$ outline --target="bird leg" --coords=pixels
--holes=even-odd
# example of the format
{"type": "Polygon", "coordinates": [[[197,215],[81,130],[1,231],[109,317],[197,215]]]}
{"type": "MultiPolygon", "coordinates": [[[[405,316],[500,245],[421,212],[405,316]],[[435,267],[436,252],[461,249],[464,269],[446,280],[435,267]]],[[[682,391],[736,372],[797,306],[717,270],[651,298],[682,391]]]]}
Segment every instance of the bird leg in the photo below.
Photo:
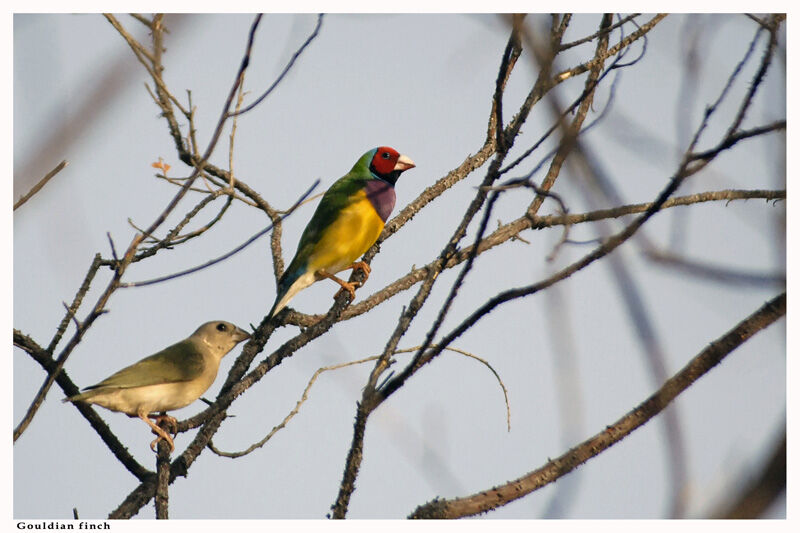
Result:
{"type": "Polygon", "coordinates": [[[150,420],[147,414],[140,414],[137,416],[141,419],[151,427],[154,433],[159,436],[155,440],[151,442],[150,446],[153,451],[156,451],[156,447],[157,443],[161,440],[165,440],[168,444],[170,448],[170,453],[174,452],[175,446],[172,437],[160,427],[150,420]]]}
{"type": "Polygon", "coordinates": [[[361,284],[360,283],[354,282],[346,282],[340,279],[334,275],[328,273],[321,269],[318,273],[322,277],[330,279],[334,281],[343,288],[335,294],[334,297],[335,298],[344,290],[348,291],[351,296],[351,302],[355,297],[355,287],[361,284]]]}
{"type": "Polygon", "coordinates": [[[343,270],[351,269],[355,272],[360,270],[364,275],[364,281],[345,282],[334,275],[322,270],[318,272],[319,275],[325,278],[331,279],[341,286],[341,289],[334,296],[334,300],[344,291],[350,292],[351,297],[351,301],[355,299],[355,288],[362,286],[364,282],[368,279],[371,269],[367,263],[363,261],[359,261],[352,264],[343,270]]]}
{"type": "Polygon", "coordinates": [[[154,415],[150,414],[149,417],[154,419],[156,424],[160,424],[165,421],[172,433],[173,438],[177,435],[178,427],[178,423],[176,418],[168,415],[164,412],[162,412],[158,415],[154,415]]]}

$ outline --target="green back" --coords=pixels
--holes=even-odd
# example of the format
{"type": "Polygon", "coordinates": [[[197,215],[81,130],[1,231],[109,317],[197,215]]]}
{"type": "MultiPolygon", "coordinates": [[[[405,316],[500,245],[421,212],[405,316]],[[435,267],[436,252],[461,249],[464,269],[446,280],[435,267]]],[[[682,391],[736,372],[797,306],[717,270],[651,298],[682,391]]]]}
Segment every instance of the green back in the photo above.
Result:
{"type": "Polygon", "coordinates": [[[89,390],[103,387],[128,388],[168,383],[183,382],[194,379],[201,375],[206,365],[202,355],[190,340],[184,340],[125,368],[115,373],[96,385],[88,387],[84,390],[89,390]]]}

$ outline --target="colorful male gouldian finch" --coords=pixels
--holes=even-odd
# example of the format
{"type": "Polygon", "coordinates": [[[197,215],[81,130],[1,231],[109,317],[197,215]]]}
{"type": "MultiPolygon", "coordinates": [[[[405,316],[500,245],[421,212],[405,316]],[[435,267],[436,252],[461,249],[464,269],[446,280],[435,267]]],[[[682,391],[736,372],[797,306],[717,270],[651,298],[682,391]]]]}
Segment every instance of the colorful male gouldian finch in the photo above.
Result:
{"type": "Polygon", "coordinates": [[[335,182],[326,192],[301,236],[295,256],[278,282],[277,297],[268,317],[272,317],[282,310],[299,291],[324,278],[333,280],[355,297],[355,284],[340,280],[335,274],[346,269],[361,269],[367,277],[371,269],[364,261],[354,262],[375,243],[394,207],[396,198],[394,186],[401,173],[416,166],[413,161],[392,148],[383,146],[374,149],[364,154],[347,174],[335,182]]]}
{"type": "Polygon", "coordinates": [[[211,385],[216,377],[221,359],[240,342],[251,336],[229,322],[214,321],[203,324],[189,337],[117,372],[95,385],[85,388],[86,392],[64,399],[64,402],[83,402],[99,405],[110,410],[124,413],[131,417],[138,417],[148,424],[158,436],[150,445],[154,451],[159,440],[165,440],[169,445],[171,453],[174,449],[174,442],[170,435],[148,418],[167,421],[173,428],[177,428],[176,418],[165,415],[166,411],[185,407],[200,397],[211,385]],[[162,413],[156,416],[150,413],[162,413]]]}

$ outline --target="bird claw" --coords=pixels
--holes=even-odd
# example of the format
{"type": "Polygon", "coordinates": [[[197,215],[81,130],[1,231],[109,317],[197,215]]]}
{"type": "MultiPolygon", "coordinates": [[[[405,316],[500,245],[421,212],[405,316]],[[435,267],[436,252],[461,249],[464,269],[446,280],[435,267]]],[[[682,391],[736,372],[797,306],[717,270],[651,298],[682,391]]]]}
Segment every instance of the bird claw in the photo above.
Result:
{"type": "Polygon", "coordinates": [[[171,454],[175,449],[173,438],[162,428],[150,420],[151,417],[159,423],[164,422],[174,430],[173,436],[177,436],[177,420],[173,417],[169,416],[164,413],[157,415],[150,415],[140,412],[139,417],[151,427],[153,433],[157,435],[157,438],[150,443],[151,449],[155,452],[157,452],[157,446],[160,440],[166,441],[169,446],[169,453],[171,454]]]}
{"type": "Polygon", "coordinates": [[[338,298],[341,294],[345,293],[349,293],[351,297],[351,301],[355,299],[355,288],[362,285],[360,282],[352,282],[354,283],[347,282],[343,282],[342,287],[334,296],[334,299],[338,298]]]}
{"type": "Polygon", "coordinates": [[[362,284],[359,282],[346,282],[340,279],[334,275],[321,270],[318,274],[322,277],[330,279],[340,285],[341,289],[334,295],[334,299],[338,298],[343,291],[347,291],[351,297],[351,301],[355,299],[355,288],[362,284]]]}
{"type": "Polygon", "coordinates": [[[178,422],[176,418],[165,414],[158,415],[148,415],[154,419],[156,424],[160,424],[164,421],[168,426],[171,431],[173,438],[177,436],[178,428],[178,422]]]}
{"type": "Polygon", "coordinates": [[[164,435],[160,435],[154,440],[150,444],[151,450],[157,453],[157,446],[158,442],[163,440],[166,441],[169,446],[169,453],[171,454],[175,448],[174,443],[172,439],[169,435],[165,433],[164,435]]]}
{"type": "Polygon", "coordinates": [[[351,297],[351,301],[355,299],[355,288],[363,286],[364,283],[368,278],[372,268],[364,261],[358,261],[346,268],[351,269],[355,272],[359,271],[364,274],[364,280],[362,281],[345,282],[333,276],[326,276],[335,281],[342,287],[334,296],[334,300],[346,291],[351,297]]]}
{"type": "Polygon", "coordinates": [[[353,269],[354,272],[359,271],[363,273],[365,277],[364,282],[368,278],[371,272],[371,267],[367,263],[363,261],[359,261],[352,264],[349,268],[353,269]]]}

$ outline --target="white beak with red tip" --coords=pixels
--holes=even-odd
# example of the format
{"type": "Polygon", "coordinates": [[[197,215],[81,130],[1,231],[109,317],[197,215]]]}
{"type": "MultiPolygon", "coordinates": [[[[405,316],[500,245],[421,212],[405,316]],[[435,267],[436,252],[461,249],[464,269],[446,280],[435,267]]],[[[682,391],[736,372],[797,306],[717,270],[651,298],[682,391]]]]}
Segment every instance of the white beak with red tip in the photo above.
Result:
{"type": "Polygon", "coordinates": [[[405,171],[416,166],[414,162],[407,156],[401,154],[398,159],[396,164],[393,170],[405,171]]]}

